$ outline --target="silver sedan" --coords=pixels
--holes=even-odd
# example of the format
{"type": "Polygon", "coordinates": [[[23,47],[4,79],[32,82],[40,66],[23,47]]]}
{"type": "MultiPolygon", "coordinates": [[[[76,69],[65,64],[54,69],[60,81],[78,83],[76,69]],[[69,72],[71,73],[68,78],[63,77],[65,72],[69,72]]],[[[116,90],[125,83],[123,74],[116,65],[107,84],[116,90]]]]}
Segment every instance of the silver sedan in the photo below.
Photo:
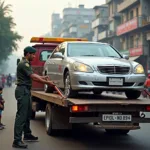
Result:
{"type": "MultiPolygon", "coordinates": [[[[125,92],[127,98],[131,99],[135,99],[139,97],[141,93],[140,90],[144,89],[144,83],[146,78],[144,71],[143,66],[133,61],[128,60],[128,56],[123,56],[114,48],[109,44],[94,42],[81,42],[65,42],[56,47],[52,54],[46,62],[44,66],[44,75],[49,75],[52,81],[56,83],[58,87],[64,90],[65,95],[69,97],[74,96],[81,91],[91,91],[95,94],[100,94],[104,91],[120,91],[125,92]]],[[[50,87],[46,87],[46,92],[51,91],[50,87]]]]}

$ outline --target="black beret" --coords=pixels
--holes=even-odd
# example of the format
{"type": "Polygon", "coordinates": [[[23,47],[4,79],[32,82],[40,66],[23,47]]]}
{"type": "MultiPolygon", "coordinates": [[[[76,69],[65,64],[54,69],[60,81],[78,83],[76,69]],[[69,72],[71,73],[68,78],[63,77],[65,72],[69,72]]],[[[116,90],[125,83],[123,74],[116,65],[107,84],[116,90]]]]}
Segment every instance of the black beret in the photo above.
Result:
{"type": "Polygon", "coordinates": [[[24,51],[25,52],[32,53],[36,53],[36,49],[33,47],[29,46],[25,48],[24,51]]]}

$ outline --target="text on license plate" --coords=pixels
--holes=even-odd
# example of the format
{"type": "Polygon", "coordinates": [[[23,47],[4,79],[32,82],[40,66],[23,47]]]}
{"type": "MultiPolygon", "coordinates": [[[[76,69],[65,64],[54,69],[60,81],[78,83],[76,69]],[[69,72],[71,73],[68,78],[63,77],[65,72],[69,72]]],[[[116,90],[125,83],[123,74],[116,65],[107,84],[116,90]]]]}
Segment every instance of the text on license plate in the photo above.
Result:
{"type": "Polygon", "coordinates": [[[109,78],[109,85],[121,85],[119,86],[123,85],[123,78],[109,78]]]}
{"type": "Polygon", "coordinates": [[[115,115],[107,114],[103,114],[102,117],[102,121],[107,121],[105,122],[110,121],[119,121],[117,122],[123,121],[121,122],[125,121],[129,122],[132,121],[132,116],[130,115],[115,115]]]}

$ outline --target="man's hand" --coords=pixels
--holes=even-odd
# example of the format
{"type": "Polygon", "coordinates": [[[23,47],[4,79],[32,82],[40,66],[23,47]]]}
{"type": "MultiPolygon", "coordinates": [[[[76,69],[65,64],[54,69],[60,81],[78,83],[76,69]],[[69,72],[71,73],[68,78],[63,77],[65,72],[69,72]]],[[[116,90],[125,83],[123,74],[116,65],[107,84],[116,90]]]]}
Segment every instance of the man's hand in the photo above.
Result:
{"type": "Polygon", "coordinates": [[[49,80],[47,84],[51,87],[55,87],[55,84],[52,82],[50,81],[49,80]]]}
{"type": "Polygon", "coordinates": [[[50,80],[49,76],[42,76],[41,78],[48,81],[50,80]]]}

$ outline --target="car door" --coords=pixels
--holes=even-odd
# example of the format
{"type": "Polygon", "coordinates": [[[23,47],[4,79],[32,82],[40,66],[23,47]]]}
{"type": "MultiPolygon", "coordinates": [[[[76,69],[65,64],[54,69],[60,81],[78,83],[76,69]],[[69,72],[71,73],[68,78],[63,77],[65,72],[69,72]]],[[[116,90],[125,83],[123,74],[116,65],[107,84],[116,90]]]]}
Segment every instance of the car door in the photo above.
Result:
{"type": "Polygon", "coordinates": [[[52,54],[49,58],[46,63],[47,63],[47,73],[52,81],[55,81],[56,79],[56,77],[55,77],[57,73],[56,70],[56,66],[57,58],[54,57],[54,53],[58,52],[60,47],[60,45],[58,45],[55,49],[52,54]]]}
{"type": "Polygon", "coordinates": [[[59,51],[60,54],[61,52],[64,57],[63,59],[61,58],[57,58],[56,60],[58,61],[55,61],[55,68],[56,66],[55,70],[57,73],[55,77],[59,85],[59,87],[63,87],[64,86],[63,83],[63,74],[65,66],[65,55],[66,43],[62,43],[60,46],[59,51]]]}

